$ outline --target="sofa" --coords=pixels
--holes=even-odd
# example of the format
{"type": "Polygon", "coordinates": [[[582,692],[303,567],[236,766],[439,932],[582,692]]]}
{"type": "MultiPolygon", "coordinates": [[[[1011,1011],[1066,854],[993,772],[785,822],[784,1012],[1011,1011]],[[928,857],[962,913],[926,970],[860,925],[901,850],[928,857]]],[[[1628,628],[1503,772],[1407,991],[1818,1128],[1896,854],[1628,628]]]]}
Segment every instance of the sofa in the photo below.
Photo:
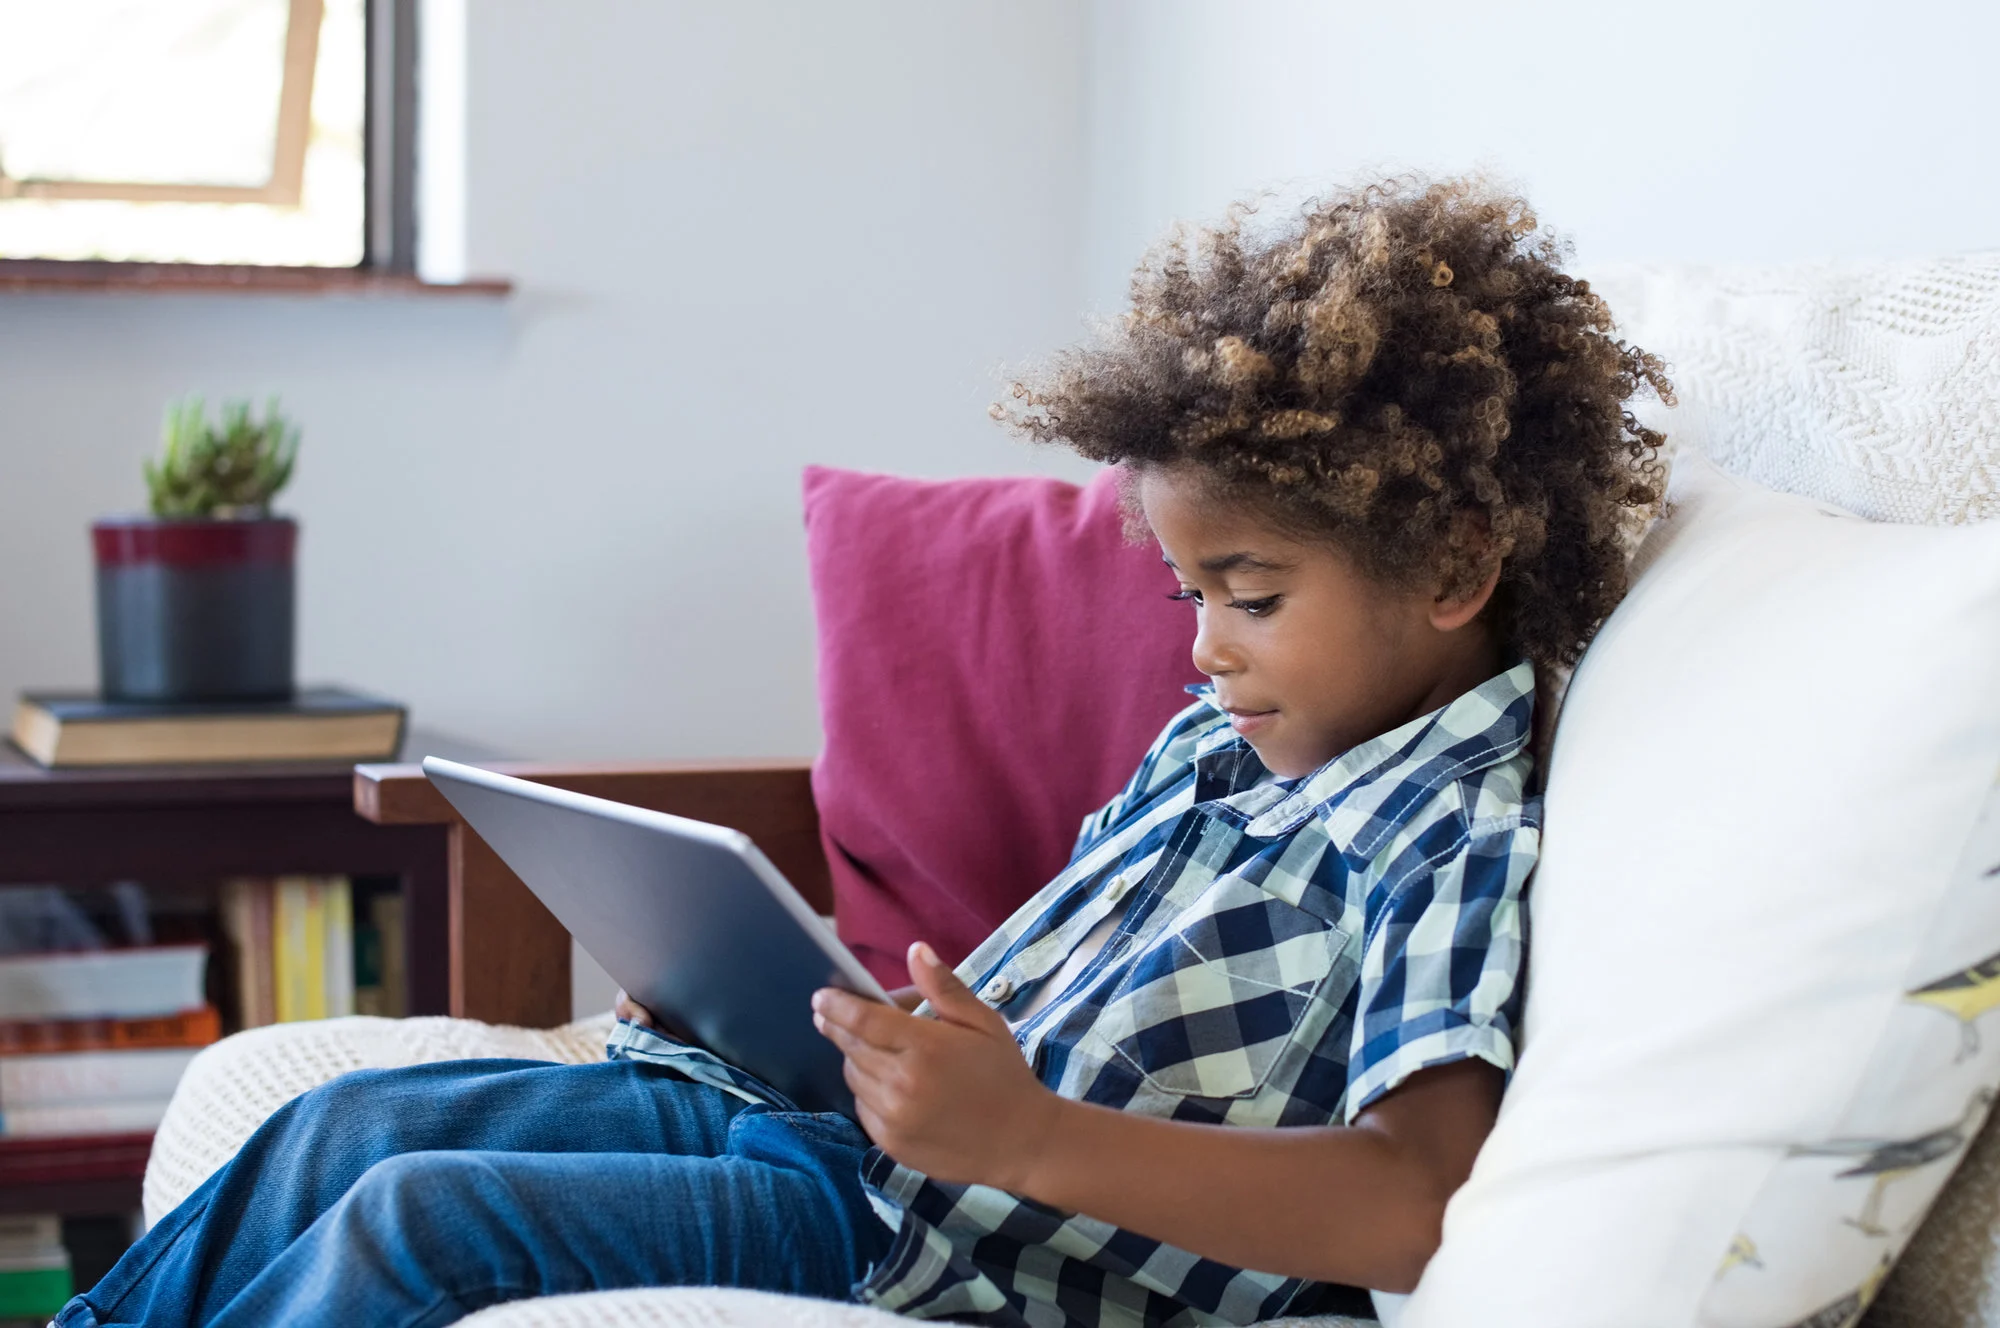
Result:
{"type": "MultiPolygon", "coordinates": [[[[2000,254],[1929,261],[1738,270],[1646,266],[1601,271],[1592,284],[1610,300],[1624,336],[1668,358],[1680,396],[1676,410],[1647,405],[1641,417],[1667,430],[1670,446],[1695,446],[1726,470],[1772,488],[1808,495],[1876,520],[1928,524],[1970,523],[2000,515],[2000,254]]],[[[226,1160],[255,1126],[290,1097],[349,1070],[478,1056],[515,1056],[571,1063],[601,1057],[609,1015],[548,1029],[506,1027],[460,1019],[348,1019],[250,1030],[202,1052],[186,1075],[158,1133],[143,1192],[147,1218],[155,1221],[226,1160]]],[[[1802,1322],[1887,1328],[2000,1326],[2000,1133],[1990,1124],[1979,1132],[1892,1271],[1849,1306],[1802,1322]]],[[[528,1328],[532,1325],[887,1325],[892,1317],[870,1309],[732,1291],[681,1289],[568,1295],[495,1307],[465,1320],[482,1328],[528,1328]]],[[[1344,1328],[1361,1321],[1321,1317],[1284,1323],[1344,1328]]]]}

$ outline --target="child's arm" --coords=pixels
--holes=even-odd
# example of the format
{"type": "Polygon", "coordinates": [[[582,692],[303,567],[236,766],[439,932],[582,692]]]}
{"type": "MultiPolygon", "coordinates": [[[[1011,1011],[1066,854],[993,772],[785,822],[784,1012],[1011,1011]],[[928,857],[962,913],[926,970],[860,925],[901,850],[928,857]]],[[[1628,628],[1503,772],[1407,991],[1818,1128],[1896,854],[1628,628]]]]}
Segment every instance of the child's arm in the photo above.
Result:
{"type": "Polygon", "coordinates": [[[1390,1291],[1410,1290],[1438,1245],[1444,1203],[1463,1181],[1495,1117],[1501,1088],[1500,1071],[1473,1059],[1421,1072],[1367,1108],[1351,1127],[1251,1128],[1221,1127],[1148,1118],[1060,1098],[1034,1078],[1002,1017],[981,1002],[924,946],[912,949],[911,972],[940,1018],[921,1020],[829,988],[814,998],[819,1025],[847,1054],[847,1077],[868,1132],[891,1156],[940,1180],[988,1184],[1135,1231],[1233,1266],[1390,1291]]]}
{"type": "Polygon", "coordinates": [[[1411,1291],[1439,1243],[1444,1205],[1465,1179],[1494,1119],[1503,1082],[1500,1070],[1469,1058],[1417,1074],[1365,1110],[1351,1127],[1241,1128],[1168,1121],[1060,1099],[1052,1128],[1026,1156],[1020,1184],[1005,1187],[1066,1210],[1079,1211],[1231,1265],[1394,1292],[1411,1291]]]}

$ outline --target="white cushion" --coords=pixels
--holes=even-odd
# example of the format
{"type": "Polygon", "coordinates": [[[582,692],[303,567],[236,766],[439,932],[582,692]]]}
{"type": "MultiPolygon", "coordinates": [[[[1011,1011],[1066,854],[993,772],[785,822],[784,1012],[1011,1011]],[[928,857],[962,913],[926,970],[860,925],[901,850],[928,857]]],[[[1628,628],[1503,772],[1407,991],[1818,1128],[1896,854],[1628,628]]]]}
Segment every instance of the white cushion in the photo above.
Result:
{"type": "Polygon", "coordinates": [[[1691,453],[1675,466],[1672,514],[1640,548],[1636,586],[1584,658],[1569,691],[1551,759],[1543,858],[1531,890],[1531,964],[1522,1056],[1493,1135],[1448,1213],[1443,1247],[1399,1317],[1403,1328],[1789,1325],[1873,1288],[1978,1125],[2000,1070],[2000,1025],[1981,1029],[1978,1013],[2000,1002],[2000,978],[1982,979],[1942,1000],[1911,994],[2000,953],[2000,822],[1987,806],[2000,763],[2000,524],[1940,529],[1876,524],[1726,475],[1691,453]],[[1901,1142],[1910,1166],[1877,1175],[1901,1142]]]}

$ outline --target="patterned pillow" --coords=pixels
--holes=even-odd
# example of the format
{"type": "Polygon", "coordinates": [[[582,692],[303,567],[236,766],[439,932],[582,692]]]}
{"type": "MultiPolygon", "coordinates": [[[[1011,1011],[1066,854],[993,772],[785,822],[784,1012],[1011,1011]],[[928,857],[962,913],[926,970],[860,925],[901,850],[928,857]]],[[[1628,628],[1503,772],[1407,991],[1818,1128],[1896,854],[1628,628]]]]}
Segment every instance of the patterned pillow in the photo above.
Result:
{"type": "Polygon", "coordinates": [[[1613,264],[1593,270],[1591,285],[1611,303],[1622,335],[1668,360],[1680,401],[1672,411],[1649,399],[1635,403],[1635,413],[1682,446],[1697,448],[1724,470],[1779,490],[1821,499],[1873,520],[1954,525],[2000,517],[2000,250],[1949,257],[1888,262],[1735,268],[1613,264]]]}
{"type": "Polygon", "coordinates": [[[1544,1328],[1620,1325],[1850,1325],[1982,1124],[2000,1071],[2000,899],[2000,818],[1994,805],[2000,725],[2000,524],[1942,530],[1878,524],[1723,475],[1697,454],[1682,454],[1673,481],[1674,512],[1640,549],[1636,585],[1579,667],[1566,700],[1550,768],[1544,853],[1532,891],[1534,935],[1523,1054],[1493,1135],[1447,1217],[1444,1245],[1400,1317],[1403,1328],[1476,1323],[1544,1328]]]}
{"type": "MultiPolygon", "coordinates": [[[[1646,422],[1703,451],[1723,469],[1781,489],[1808,494],[1872,518],[1936,525],[2000,517],[2000,251],[1928,259],[1728,269],[1658,264],[1595,267],[1591,284],[1609,299],[1625,336],[1670,360],[1681,406],[1670,412],[1648,402],[1637,408],[1646,422]]],[[[1988,1124],[1893,1271],[1865,1322],[1870,1328],[1989,1328],[2000,1321],[2000,1122],[1988,1124]]]]}

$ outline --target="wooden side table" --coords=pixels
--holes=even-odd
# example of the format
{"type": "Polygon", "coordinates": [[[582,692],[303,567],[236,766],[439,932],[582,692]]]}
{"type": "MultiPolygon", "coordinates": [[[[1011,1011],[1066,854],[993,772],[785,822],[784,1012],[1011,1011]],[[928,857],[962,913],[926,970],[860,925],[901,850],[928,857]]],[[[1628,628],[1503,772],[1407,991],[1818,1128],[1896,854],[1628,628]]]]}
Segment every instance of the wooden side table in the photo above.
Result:
{"type": "MultiPolygon", "coordinates": [[[[569,1018],[569,935],[487,845],[465,825],[415,766],[299,763],[48,771],[0,743],[0,884],[95,884],[131,878],[164,885],[206,885],[234,875],[331,874],[399,876],[405,902],[410,1014],[445,1014],[540,1028],[569,1018]]],[[[819,912],[831,911],[831,891],[806,760],[748,760],[607,765],[498,765],[498,769],[552,785],[731,826],[749,834],[819,912]]],[[[138,1208],[148,1138],[128,1135],[90,1148],[0,1150],[0,1212],[104,1213],[138,1208]]],[[[416,730],[406,737],[405,752],[494,766],[494,753],[416,730]]]]}

